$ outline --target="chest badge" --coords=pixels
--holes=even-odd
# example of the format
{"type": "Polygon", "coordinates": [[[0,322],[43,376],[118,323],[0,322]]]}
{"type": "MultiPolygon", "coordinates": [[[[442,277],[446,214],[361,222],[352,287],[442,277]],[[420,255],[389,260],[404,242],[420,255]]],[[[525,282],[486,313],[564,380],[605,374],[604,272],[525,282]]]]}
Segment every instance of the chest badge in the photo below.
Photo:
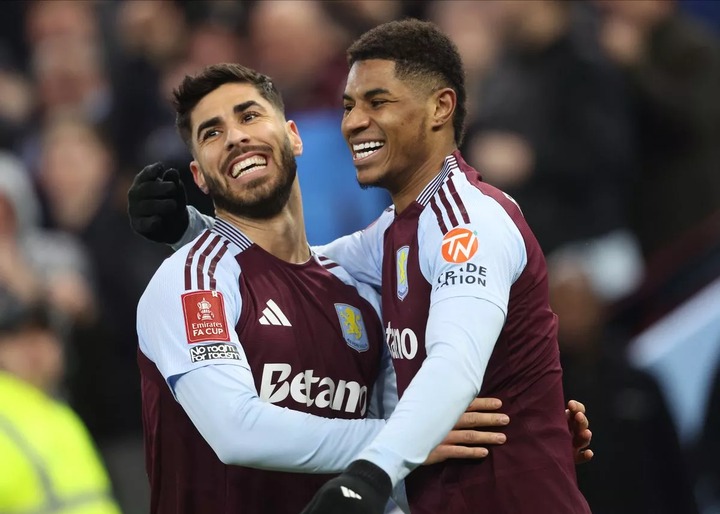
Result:
{"type": "Polygon", "coordinates": [[[363,352],[369,350],[369,343],[367,334],[361,312],[356,308],[347,304],[341,303],[336,303],[335,307],[343,334],[345,341],[351,348],[359,352],[363,352]]]}
{"type": "Polygon", "coordinates": [[[402,301],[407,296],[409,288],[407,269],[407,264],[409,252],[409,246],[402,246],[396,253],[396,278],[397,284],[396,293],[398,298],[402,301]]]}

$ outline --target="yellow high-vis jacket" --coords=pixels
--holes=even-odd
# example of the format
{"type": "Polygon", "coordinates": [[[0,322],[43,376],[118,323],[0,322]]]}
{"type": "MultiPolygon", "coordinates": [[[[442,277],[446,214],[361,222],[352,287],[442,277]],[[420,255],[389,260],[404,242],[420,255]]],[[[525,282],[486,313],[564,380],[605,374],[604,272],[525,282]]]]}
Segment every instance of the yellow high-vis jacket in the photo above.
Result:
{"type": "Polygon", "coordinates": [[[7,373],[0,371],[0,514],[120,514],[120,510],[112,497],[109,478],[85,426],[75,413],[66,405],[50,397],[43,392],[7,373]]]}

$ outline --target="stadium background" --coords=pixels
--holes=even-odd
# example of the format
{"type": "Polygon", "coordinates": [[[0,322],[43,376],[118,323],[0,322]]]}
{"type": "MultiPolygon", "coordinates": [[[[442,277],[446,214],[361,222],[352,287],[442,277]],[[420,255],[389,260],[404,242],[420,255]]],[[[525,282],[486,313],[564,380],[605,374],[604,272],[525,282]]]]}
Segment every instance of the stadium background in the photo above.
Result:
{"type": "Polygon", "coordinates": [[[143,467],[134,312],[138,297],[169,249],[142,240],[130,231],[126,215],[126,193],[134,175],[147,163],[163,160],[178,167],[184,175],[190,201],[208,214],[212,206],[191,184],[188,155],[175,131],[167,94],[183,75],[215,62],[241,62],[274,77],[284,96],[289,118],[296,120],[306,146],[299,165],[310,243],[321,243],[367,225],[390,202],[384,192],[358,189],[349,155],[339,131],[340,99],[345,74],[344,49],[361,32],[381,22],[412,15],[437,22],[457,43],[467,67],[469,115],[463,150],[467,160],[518,200],[548,257],[553,308],[559,313],[567,396],[585,401],[594,433],[595,462],[579,468],[581,484],[596,512],[691,512],[720,513],[720,205],[720,2],[708,1],[380,1],[57,1],[3,2],[0,14],[0,309],[44,297],[61,314],[66,373],[57,391],[82,417],[102,453],[125,514],[145,513],[146,489],[143,467]]]}

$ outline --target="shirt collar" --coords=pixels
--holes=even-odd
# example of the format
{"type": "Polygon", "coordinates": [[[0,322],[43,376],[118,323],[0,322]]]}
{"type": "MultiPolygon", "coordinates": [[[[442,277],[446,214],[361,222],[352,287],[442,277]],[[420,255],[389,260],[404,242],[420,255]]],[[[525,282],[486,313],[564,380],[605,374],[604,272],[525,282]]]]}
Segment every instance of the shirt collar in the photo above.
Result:
{"type": "Polygon", "coordinates": [[[415,200],[424,207],[428,203],[431,198],[435,195],[452,172],[459,168],[455,154],[451,154],[445,158],[442,168],[439,172],[427,185],[415,200]]]}

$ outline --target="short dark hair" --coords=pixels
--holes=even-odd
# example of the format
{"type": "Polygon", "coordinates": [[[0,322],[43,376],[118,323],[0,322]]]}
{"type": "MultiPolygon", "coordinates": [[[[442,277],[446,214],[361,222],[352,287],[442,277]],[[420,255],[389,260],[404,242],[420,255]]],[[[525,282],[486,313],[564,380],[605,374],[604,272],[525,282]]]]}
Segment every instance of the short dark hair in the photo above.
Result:
{"type": "Polygon", "coordinates": [[[284,104],[281,95],[275,86],[271,78],[245,66],[232,63],[223,63],[208,66],[194,76],[185,76],[182,82],[173,92],[173,104],[176,111],[176,129],[188,147],[192,150],[192,130],[190,117],[193,109],[205,96],[226,83],[245,83],[252,84],[264,99],[274,106],[279,112],[284,113],[284,104]]]}
{"type": "Polygon", "coordinates": [[[457,104],[453,119],[455,142],[459,146],[463,140],[465,119],[467,115],[465,81],[465,74],[461,58],[455,44],[433,23],[410,18],[404,20],[385,23],[370,30],[358,38],[347,51],[347,59],[350,67],[357,61],[373,59],[389,60],[394,62],[397,76],[402,79],[415,78],[441,82],[443,87],[451,87],[457,95],[457,104]]]}

